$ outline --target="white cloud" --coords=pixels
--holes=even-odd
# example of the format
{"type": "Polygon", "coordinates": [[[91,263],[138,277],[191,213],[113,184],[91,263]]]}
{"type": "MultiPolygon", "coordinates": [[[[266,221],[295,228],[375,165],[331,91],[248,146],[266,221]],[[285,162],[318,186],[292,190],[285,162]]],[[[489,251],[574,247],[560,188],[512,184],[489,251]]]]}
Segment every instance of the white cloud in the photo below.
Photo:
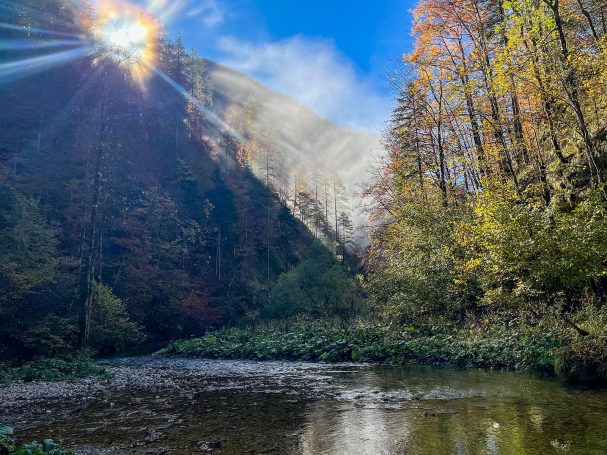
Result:
{"type": "Polygon", "coordinates": [[[256,79],[273,90],[291,97],[314,111],[321,116],[332,120],[346,127],[378,133],[386,119],[389,111],[389,100],[378,92],[371,82],[357,72],[353,64],[336,49],[332,41],[300,36],[296,36],[282,41],[258,43],[242,41],[232,37],[223,37],[218,40],[219,51],[222,56],[221,62],[256,79]]]}
{"type": "Polygon", "coordinates": [[[226,11],[220,3],[216,0],[199,0],[195,2],[187,0],[147,0],[146,4],[147,10],[151,12],[159,18],[163,23],[170,23],[183,17],[199,19],[205,28],[213,28],[219,26],[224,22],[226,15],[226,11]]]}
{"type": "Polygon", "coordinates": [[[200,18],[204,26],[208,28],[213,28],[223,23],[226,16],[226,12],[220,4],[215,0],[207,0],[203,1],[199,1],[194,8],[190,9],[187,13],[187,16],[191,18],[200,18]]]}

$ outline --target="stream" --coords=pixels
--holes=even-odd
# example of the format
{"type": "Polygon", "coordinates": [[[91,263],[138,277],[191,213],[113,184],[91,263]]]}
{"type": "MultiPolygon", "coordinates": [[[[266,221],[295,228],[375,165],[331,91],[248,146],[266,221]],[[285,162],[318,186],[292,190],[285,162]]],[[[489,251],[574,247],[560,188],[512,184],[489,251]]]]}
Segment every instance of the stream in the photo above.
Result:
{"type": "Polygon", "coordinates": [[[16,436],[22,440],[51,438],[76,454],[340,454],[351,455],[400,454],[431,455],[454,454],[520,455],[527,454],[607,454],[607,390],[567,386],[553,380],[508,372],[471,370],[464,371],[418,366],[397,367],[357,364],[336,364],[187,359],[170,359],[159,357],[139,357],[101,361],[113,375],[112,379],[88,379],[55,383],[14,383],[0,388],[0,420],[14,427],[16,436]]]}

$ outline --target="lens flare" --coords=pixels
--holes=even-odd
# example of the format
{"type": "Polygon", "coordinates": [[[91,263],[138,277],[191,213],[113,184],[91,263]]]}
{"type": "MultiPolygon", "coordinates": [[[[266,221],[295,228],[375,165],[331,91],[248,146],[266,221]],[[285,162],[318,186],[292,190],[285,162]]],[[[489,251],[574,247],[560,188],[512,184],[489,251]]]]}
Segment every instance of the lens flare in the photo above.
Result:
{"type": "Polygon", "coordinates": [[[159,76],[203,114],[210,123],[215,127],[218,132],[227,132],[237,141],[242,144],[245,144],[245,139],[235,130],[205,106],[203,102],[193,96],[182,86],[169,77],[166,73],[159,68],[153,67],[149,69],[159,76]]]}
{"type": "Polygon", "coordinates": [[[45,40],[23,39],[21,40],[0,40],[0,50],[7,51],[28,51],[61,47],[80,46],[84,44],[84,41],[80,40],[45,40]]]}
{"type": "Polygon", "coordinates": [[[20,78],[26,77],[38,73],[46,71],[53,67],[65,64],[69,62],[89,55],[93,52],[94,48],[90,47],[81,47],[41,56],[21,59],[16,61],[12,61],[4,63],[0,63],[0,85],[8,83],[20,78]]]}
{"type": "Polygon", "coordinates": [[[85,35],[81,34],[72,33],[33,27],[4,23],[0,23],[0,29],[5,29],[20,32],[28,35],[32,34],[39,35],[46,35],[59,36],[82,40],[88,39],[85,35]]]}
{"type": "Polygon", "coordinates": [[[106,53],[120,65],[127,66],[134,78],[143,81],[150,75],[149,69],[154,63],[156,56],[156,44],[158,32],[158,25],[152,16],[139,7],[125,2],[113,1],[104,1],[97,5],[97,17],[93,32],[102,50],[106,53]]]}

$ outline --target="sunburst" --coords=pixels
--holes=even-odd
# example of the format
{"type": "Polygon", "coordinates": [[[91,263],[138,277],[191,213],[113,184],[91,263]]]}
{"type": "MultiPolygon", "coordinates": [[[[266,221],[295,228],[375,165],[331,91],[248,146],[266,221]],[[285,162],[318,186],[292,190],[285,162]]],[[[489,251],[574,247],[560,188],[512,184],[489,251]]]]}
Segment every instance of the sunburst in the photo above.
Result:
{"type": "Polygon", "coordinates": [[[156,44],[158,37],[158,26],[154,18],[142,8],[123,1],[102,1],[97,8],[97,14],[93,32],[103,52],[120,65],[127,67],[135,79],[143,81],[149,75],[156,59],[156,44]]]}

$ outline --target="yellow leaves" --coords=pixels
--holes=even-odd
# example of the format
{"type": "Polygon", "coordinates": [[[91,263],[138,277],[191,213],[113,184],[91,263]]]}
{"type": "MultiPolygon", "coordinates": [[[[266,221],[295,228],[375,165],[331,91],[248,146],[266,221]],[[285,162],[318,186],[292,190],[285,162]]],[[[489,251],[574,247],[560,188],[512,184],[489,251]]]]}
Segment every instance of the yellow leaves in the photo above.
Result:
{"type": "Polygon", "coordinates": [[[464,263],[464,270],[468,272],[470,272],[474,271],[478,269],[482,266],[482,260],[479,258],[472,258],[464,263]]]}

